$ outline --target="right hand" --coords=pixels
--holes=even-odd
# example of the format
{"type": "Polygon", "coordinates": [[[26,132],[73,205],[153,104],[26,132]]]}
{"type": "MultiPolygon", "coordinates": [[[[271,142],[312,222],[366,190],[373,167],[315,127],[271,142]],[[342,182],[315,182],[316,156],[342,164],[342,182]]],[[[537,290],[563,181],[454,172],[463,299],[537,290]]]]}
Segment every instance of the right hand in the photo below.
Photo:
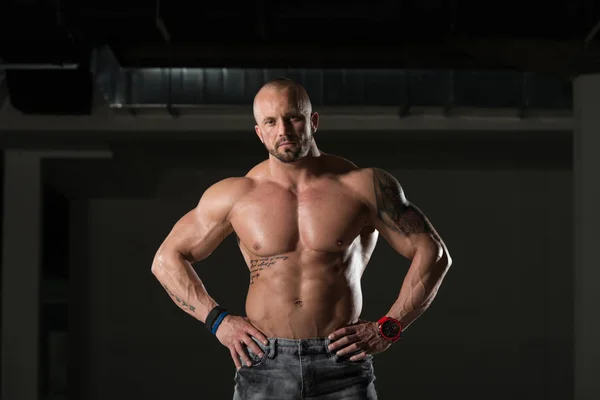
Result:
{"type": "Polygon", "coordinates": [[[246,347],[250,348],[253,352],[261,357],[263,356],[263,351],[252,338],[253,337],[268,346],[268,341],[267,337],[249,322],[248,318],[239,316],[227,315],[223,320],[217,330],[216,336],[220,342],[230,350],[231,356],[237,369],[241,369],[240,356],[248,367],[252,366],[252,361],[246,351],[246,347]]]}

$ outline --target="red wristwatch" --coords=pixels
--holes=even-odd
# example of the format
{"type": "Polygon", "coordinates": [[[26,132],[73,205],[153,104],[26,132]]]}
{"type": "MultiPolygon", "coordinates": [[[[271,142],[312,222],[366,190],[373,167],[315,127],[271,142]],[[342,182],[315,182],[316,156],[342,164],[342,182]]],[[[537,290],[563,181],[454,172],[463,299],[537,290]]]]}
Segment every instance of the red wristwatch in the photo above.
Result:
{"type": "Polygon", "coordinates": [[[382,337],[387,340],[393,343],[400,339],[403,330],[400,321],[390,317],[384,315],[378,322],[379,332],[382,337]]]}

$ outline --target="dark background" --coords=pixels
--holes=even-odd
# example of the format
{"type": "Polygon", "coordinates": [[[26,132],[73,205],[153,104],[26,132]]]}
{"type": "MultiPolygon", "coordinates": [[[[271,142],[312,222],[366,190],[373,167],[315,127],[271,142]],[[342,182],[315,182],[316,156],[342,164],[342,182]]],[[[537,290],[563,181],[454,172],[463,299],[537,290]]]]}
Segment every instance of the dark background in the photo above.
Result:
{"type": "MultiPolygon", "coordinates": [[[[250,103],[256,89],[269,78],[288,75],[306,86],[323,121],[315,139],[322,150],[349,158],[360,166],[378,166],[391,172],[405,188],[408,198],[424,210],[447,243],[454,263],[432,307],[408,329],[403,340],[375,358],[376,385],[381,399],[458,397],[464,399],[573,399],[573,183],[573,141],[571,120],[573,104],[572,81],[577,75],[600,70],[597,30],[600,8],[593,1],[569,1],[541,6],[510,2],[355,2],[342,6],[314,1],[295,5],[265,1],[255,3],[194,5],[183,2],[72,2],[12,1],[1,4],[0,137],[3,152],[108,150],[108,159],[73,159],[68,156],[41,157],[39,399],[232,398],[234,367],[227,350],[196,321],[177,309],[149,271],[154,253],[176,220],[195,205],[206,187],[225,177],[243,175],[267,154],[253,132],[250,103]],[[392,121],[401,128],[376,129],[327,125],[328,114],[336,116],[328,121],[365,116],[364,121],[392,121]],[[206,120],[240,119],[231,129],[206,120]]],[[[196,268],[212,297],[235,313],[242,314],[249,278],[233,236],[196,268]]],[[[409,264],[381,239],[363,279],[364,307],[361,318],[376,320],[393,304],[409,264]]],[[[18,227],[4,224],[4,234],[18,227]]],[[[5,195],[15,188],[5,185],[5,195]]]]}

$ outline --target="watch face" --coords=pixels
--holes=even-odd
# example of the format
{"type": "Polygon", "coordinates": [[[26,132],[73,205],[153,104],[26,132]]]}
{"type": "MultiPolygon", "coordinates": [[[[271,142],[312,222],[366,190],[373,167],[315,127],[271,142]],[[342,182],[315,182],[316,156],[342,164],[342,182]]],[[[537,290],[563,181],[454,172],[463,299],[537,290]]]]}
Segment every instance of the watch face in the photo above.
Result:
{"type": "Polygon", "coordinates": [[[382,334],[387,337],[396,337],[400,332],[400,328],[398,324],[393,321],[389,320],[387,320],[382,324],[381,329],[382,334]]]}

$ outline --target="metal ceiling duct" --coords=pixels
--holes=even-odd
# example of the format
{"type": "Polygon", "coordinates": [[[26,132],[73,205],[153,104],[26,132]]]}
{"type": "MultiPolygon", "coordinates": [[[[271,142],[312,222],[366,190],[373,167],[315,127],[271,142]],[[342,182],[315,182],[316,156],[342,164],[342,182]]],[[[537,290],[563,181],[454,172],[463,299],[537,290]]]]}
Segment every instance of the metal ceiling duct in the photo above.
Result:
{"type": "Polygon", "coordinates": [[[250,109],[253,97],[263,83],[275,77],[289,77],[303,84],[307,89],[314,105],[335,107],[354,106],[396,106],[400,109],[423,106],[452,108],[457,107],[570,110],[572,106],[572,83],[565,78],[538,74],[513,71],[416,70],[398,69],[284,69],[232,68],[121,68],[111,49],[107,47],[94,52],[91,65],[98,84],[110,106],[115,109],[135,111],[146,110],[168,110],[175,112],[218,106],[244,105],[250,109]]]}

